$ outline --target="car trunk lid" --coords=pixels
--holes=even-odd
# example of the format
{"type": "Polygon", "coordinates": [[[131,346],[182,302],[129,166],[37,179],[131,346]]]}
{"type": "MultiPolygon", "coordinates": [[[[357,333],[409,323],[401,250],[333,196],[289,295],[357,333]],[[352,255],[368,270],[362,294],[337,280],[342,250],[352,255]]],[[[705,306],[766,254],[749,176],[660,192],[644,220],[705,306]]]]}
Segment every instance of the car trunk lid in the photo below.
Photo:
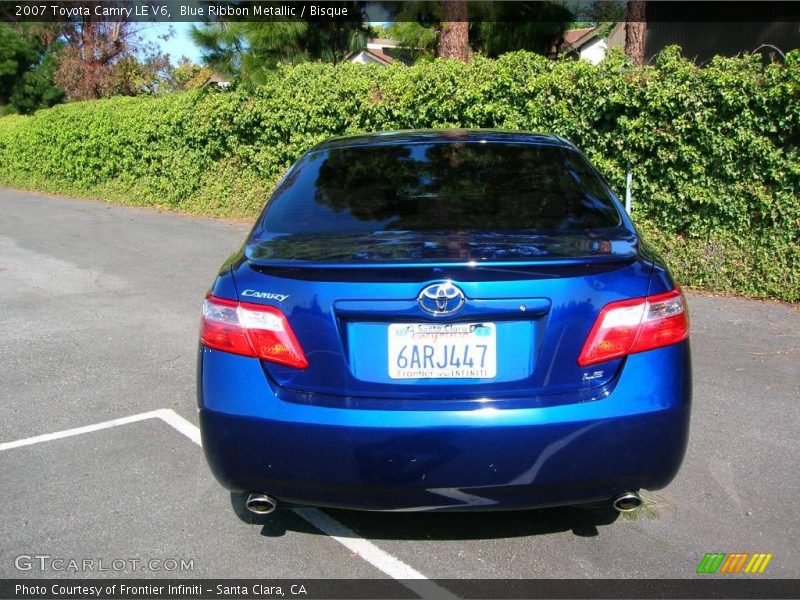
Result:
{"type": "MultiPolygon", "coordinates": [[[[241,300],[280,306],[305,351],[310,366],[301,370],[263,362],[267,375],[279,386],[296,392],[349,397],[408,399],[520,397],[577,390],[604,385],[615,375],[621,359],[589,370],[578,366],[576,360],[593,321],[603,304],[622,298],[646,294],[650,265],[638,256],[635,236],[623,230],[566,235],[433,234],[307,236],[303,235],[255,236],[245,249],[245,259],[234,272],[241,300]],[[425,371],[424,348],[417,349],[421,377],[398,377],[398,330],[414,335],[439,334],[448,327],[458,335],[472,326],[472,341],[457,340],[454,351],[429,357],[440,365],[456,352],[459,365],[443,377],[425,371]],[[463,307],[451,314],[433,316],[420,305],[420,294],[425,288],[448,282],[464,293],[463,307]],[[481,332],[493,343],[492,371],[460,371],[470,342],[479,345],[481,332]]],[[[413,348],[407,349],[405,359],[414,366],[413,348]]]]}

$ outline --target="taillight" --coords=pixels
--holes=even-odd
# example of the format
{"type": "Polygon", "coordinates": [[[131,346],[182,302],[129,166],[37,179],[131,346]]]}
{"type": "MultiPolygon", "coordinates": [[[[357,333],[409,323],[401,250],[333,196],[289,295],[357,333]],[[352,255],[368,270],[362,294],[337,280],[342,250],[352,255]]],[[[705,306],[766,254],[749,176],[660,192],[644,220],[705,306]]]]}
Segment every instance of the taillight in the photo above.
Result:
{"type": "Polygon", "coordinates": [[[678,288],[664,294],[614,302],[603,307],[589,334],[578,359],[578,365],[585,366],[606,361],[616,358],[677,343],[687,338],[689,334],[689,320],[684,297],[678,288]]]}
{"type": "Polygon", "coordinates": [[[208,295],[203,303],[201,331],[201,342],[211,348],[245,356],[254,357],[277,363],[302,369],[308,366],[304,353],[285,316],[278,308],[263,305],[233,301],[208,295]]]}

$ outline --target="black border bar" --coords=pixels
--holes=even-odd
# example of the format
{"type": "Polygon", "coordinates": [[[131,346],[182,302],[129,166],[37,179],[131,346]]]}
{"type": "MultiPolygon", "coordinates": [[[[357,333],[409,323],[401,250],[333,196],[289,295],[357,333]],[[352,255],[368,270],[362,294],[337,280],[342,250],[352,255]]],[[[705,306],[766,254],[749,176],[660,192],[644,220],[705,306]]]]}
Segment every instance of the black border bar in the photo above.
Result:
{"type": "Polygon", "coordinates": [[[529,579],[511,580],[489,579],[396,580],[384,579],[287,580],[173,579],[0,579],[0,599],[76,600],[104,598],[116,600],[174,599],[178,600],[294,598],[310,599],[327,598],[333,599],[348,598],[402,599],[420,597],[413,589],[423,593],[427,583],[432,590],[424,596],[434,598],[443,589],[455,596],[466,599],[581,599],[672,599],[689,600],[709,598],[734,599],[795,599],[800,597],[800,579],[767,579],[757,575],[733,575],[725,577],[711,575],[688,579],[598,579],[529,579]]]}
{"type": "MultiPolygon", "coordinates": [[[[221,0],[0,0],[0,21],[17,22],[61,22],[88,17],[96,21],[164,22],[227,21],[293,21],[328,22],[361,20],[380,21],[423,20],[434,13],[425,14],[427,4],[433,5],[435,0],[417,3],[419,10],[413,14],[407,10],[397,11],[400,3],[375,0],[361,1],[341,1],[323,0],[315,1],[221,0]]],[[[647,0],[644,19],[651,22],[800,22],[800,0],[647,0]]],[[[480,10],[471,9],[470,20],[498,22],[533,22],[545,20],[554,12],[545,7],[546,1],[508,0],[472,0],[474,8],[480,2],[480,10]]],[[[591,5],[591,0],[575,0],[571,5],[576,13],[576,20],[588,20],[582,12],[591,5]]],[[[625,1],[620,0],[598,0],[614,4],[624,10],[625,1]]]]}

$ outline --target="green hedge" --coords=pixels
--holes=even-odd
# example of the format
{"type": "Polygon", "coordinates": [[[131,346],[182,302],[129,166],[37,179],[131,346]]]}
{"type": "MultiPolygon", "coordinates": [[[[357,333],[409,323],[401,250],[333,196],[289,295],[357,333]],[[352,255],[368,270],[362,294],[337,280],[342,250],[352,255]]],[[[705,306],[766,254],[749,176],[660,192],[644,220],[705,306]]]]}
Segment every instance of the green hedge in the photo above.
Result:
{"type": "Polygon", "coordinates": [[[329,136],[369,131],[435,127],[491,127],[551,132],[564,136],[580,146],[621,194],[624,189],[625,164],[634,165],[634,219],[654,246],[669,261],[679,281],[691,287],[800,301],[800,162],[800,51],[788,54],[785,64],[762,65],[758,58],[716,59],[702,69],[680,57],[678,49],[669,49],[651,66],[635,68],[615,54],[596,67],[581,61],[552,61],[521,51],[493,60],[477,58],[469,64],[439,60],[410,67],[306,64],[283,69],[256,91],[237,90],[225,93],[203,91],[152,98],[122,98],[62,105],[30,116],[0,118],[0,184],[223,216],[250,217],[258,213],[275,181],[304,150],[329,136]]]}

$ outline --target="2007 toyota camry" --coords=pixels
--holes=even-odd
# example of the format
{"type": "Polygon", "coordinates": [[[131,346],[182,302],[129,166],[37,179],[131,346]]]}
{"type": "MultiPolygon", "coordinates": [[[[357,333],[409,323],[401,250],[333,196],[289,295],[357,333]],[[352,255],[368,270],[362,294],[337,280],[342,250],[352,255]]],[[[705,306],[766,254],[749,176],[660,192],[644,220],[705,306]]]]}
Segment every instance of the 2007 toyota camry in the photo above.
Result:
{"type": "Polygon", "coordinates": [[[573,145],[557,136],[485,130],[443,130],[376,134],[332,139],[309,150],[280,182],[242,248],[224,264],[203,304],[198,389],[203,446],[211,469],[225,488],[248,494],[246,505],[253,512],[266,513],[281,505],[304,504],[370,510],[474,510],[607,502],[624,511],[640,505],[639,488],[658,489],[668,484],[679,469],[687,443],[691,390],[687,304],[664,264],[642,240],[606,182],[573,145]]]}

